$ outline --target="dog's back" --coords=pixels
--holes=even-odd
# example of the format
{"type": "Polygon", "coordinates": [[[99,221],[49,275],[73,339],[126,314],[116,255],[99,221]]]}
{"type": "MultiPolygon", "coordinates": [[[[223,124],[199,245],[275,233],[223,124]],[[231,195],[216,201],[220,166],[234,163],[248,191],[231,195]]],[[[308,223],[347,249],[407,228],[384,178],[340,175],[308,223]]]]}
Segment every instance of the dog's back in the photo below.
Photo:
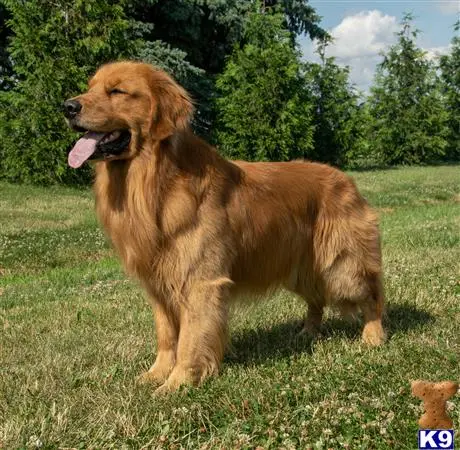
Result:
{"type": "Polygon", "coordinates": [[[354,284],[350,280],[380,276],[381,264],[379,237],[376,217],[356,188],[352,180],[339,170],[322,164],[296,161],[288,163],[254,163],[236,162],[243,172],[240,190],[236,190],[229,208],[229,215],[237,250],[231,279],[248,287],[264,289],[274,285],[281,284],[307,297],[321,297],[325,303],[332,304],[341,300],[357,300],[365,294],[360,282],[354,284]]]}

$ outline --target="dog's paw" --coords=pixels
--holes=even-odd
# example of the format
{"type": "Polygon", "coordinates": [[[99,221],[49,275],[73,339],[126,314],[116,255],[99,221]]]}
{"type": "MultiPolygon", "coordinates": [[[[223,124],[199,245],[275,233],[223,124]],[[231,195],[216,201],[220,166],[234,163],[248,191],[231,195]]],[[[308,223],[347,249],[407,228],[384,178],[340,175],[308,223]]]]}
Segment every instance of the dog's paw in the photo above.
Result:
{"type": "Polygon", "coordinates": [[[164,383],[156,389],[155,388],[154,394],[157,396],[163,396],[171,393],[175,391],[177,388],[175,389],[170,386],[166,381],[165,383],[164,383]]]}
{"type": "Polygon", "coordinates": [[[136,379],[136,383],[141,385],[152,384],[161,384],[165,382],[168,376],[169,372],[167,371],[163,371],[152,369],[139,375],[136,379]]]}
{"type": "Polygon", "coordinates": [[[299,338],[305,338],[305,337],[312,340],[313,341],[319,340],[320,339],[322,335],[321,336],[322,327],[307,322],[297,334],[298,339],[299,338]]]}
{"type": "Polygon", "coordinates": [[[167,379],[162,385],[155,390],[155,394],[162,395],[177,391],[180,388],[184,386],[189,386],[189,387],[198,385],[199,383],[196,376],[193,376],[195,371],[192,369],[184,369],[176,366],[167,379]]]}
{"type": "Polygon", "coordinates": [[[137,377],[136,381],[140,384],[161,384],[165,382],[168,378],[172,371],[174,366],[174,358],[167,354],[161,353],[157,357],[155,363],[151,366],[149,370],[143,373],[137,377]]]}
{"type": "Polygon", "coordinates": [[[142,385],[153,384],[158,384],[161,382],[155,378],[149,371],[147,371],[137,376],[135,380],[136,384],[142,385]]]}
{"type": "Polygon", "coordinates": [[[380,323],[368,323],[364,328],[362,335],[362,340],[366,345],[373,346],[378,346],[383,344],[386,340],[386,335],[380,323]]]}

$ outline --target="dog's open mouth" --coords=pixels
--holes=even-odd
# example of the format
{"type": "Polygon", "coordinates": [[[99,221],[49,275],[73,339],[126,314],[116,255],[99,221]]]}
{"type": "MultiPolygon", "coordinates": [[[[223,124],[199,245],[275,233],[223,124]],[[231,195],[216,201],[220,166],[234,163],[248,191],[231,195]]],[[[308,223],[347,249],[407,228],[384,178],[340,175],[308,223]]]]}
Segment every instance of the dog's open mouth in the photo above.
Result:
{"type": "Polygon", "coordinates": [[[79,168],[86,160],[105,159],[121,154],[128,146],[130,142],[131,136],[130,132],[126,130],[116,130],[108,133],[103,133],[91,131],[87,131],[75,144],[68,156],[68,163],[73,168],[79,168]]]}

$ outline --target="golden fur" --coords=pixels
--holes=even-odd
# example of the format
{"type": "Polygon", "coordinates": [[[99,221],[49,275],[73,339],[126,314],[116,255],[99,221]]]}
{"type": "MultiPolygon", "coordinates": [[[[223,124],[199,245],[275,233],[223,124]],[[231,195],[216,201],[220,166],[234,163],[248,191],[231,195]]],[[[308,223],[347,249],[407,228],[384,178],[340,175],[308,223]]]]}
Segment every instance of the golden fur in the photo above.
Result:
{"type": "Polygon", "coordinates": [[[384,300],[381,282],[381,258],[377,220],[351,179],[335,168],[311,162],[251,163],[225,160],[208,144],[192,133],[189,126],[193,108],[188,94],[164,72],[145,63],[119,62],[102,66],[90,82],[88,92],[76,98],[83,106],[78,119],[81,126],[96,131],[130,130],[132,138],[130,145],[121,156],[96,163],[95,197],[98,216],[123,262],[126,271],[140,281],[148,293],[155,314],[158,354],[154,364],[140,380],[161,383],[160,392],[173,390],[185,383],[197,384],[207,376],[217,372],[225,349],[229,299],[239,293],[263,293],[281,285],[306,299],[308,309],[304,330],[313,335],[320,327],[324,305],[335,305],[342,309],[359,308],[364,316],[363,340],[370,345],[379,345],[385,339],[381,321],[384,300]],[[122,95],[110,95],[113,87],[124,90],[122,95]]]}

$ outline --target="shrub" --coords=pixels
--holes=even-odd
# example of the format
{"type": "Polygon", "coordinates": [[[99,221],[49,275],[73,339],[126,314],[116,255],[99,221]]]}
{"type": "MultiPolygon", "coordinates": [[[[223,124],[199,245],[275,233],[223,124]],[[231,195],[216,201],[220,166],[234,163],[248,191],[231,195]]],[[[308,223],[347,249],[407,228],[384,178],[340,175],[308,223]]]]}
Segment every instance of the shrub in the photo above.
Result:
{"type": "Polygon", "coordinates": [[[74,0],[70,2],[65,0],[31,0],[20,2],[13,0],[1,0],[11,15],[9,26],[13,33],[9,50],[13,62],[15,84],[12,90],[2,93],[0,99],[0,169],[1,177],[9,180],[45,184],[56,182],[74,183],[86,181],[90,175],[89,169],[75,172],[67,167],[67,151],[76,137],[66,126],[61,110],[61,104],[65,99],[82,91],[90,74],[103,62],[130,56],[135,53],[137,44],[134,28],[124,15],[122,1],[108,0],[74,0]]]}
{"type": "Polygon", "coordinates": [[[236,47],[223,72],[217,79],[217,86],[220,96],[217,100],[218,120],[218,128],[216,136],[220,151],[230,158],[239,158],[251,161],[286,160],[308,156],[313,148],[313,128],[311,124],[311,105],[301,71],[300,54],[294,46],[290,33],[283,28],[283,15],[266,13],[254,13],[249,17],[244,37],[245,44],[242,48],[236,47]]]}

